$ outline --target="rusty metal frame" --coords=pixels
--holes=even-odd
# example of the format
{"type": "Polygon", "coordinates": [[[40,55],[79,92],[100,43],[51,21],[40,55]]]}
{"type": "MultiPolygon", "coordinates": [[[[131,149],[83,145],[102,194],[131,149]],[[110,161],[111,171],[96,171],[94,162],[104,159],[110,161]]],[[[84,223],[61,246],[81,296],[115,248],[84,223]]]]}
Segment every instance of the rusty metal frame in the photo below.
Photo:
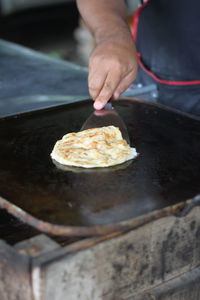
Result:
{"type": "Polygon", "coordinates": [[[188,200],[165,208],[160,210],[157,210],[148,214],[132,219],[124,221],[114,224],[102,225],[90,227],[82,226],[67,226],[54,224],[47,222],[41,220],[33,216],[0,196],[0,207],[21,221],[35,228],[40,231],[51,235],[62,236],[75,236],[82,237],[95,236],[99,236],[114,233],[119,233],[135,229],[154,220],[156,220],[167,216],[174,215],[181,217],[187,215],[194,206],[200,206],[200,195],[188,200]]]}

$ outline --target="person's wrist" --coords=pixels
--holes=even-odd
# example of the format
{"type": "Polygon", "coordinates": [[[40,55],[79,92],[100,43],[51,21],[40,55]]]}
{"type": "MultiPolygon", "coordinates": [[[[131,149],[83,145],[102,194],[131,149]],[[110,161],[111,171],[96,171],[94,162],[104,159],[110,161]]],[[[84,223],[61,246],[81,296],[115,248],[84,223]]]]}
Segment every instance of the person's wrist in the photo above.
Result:
{"type": "Polygon", "coordinates": [[[94,36],[96,43],[97,44],[101,43],[105,41],[113,40],[128,41],[133,42],[133,38],[130,30],[128,25],[125,20],[119,18],[115,20],[109,20],[109,22],[104,21],[106,22],[105,23],[94,31],[94,36]]]}

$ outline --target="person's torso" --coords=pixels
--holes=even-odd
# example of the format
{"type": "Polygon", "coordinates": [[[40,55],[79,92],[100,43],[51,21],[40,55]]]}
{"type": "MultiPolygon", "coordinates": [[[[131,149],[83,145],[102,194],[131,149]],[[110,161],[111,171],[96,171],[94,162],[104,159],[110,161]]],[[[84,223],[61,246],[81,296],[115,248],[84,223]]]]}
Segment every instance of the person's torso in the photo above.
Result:
{"type": "Polygon", "coordinates": [[[159,78],[162,80],[171,81],[196,81],[200,83],[200,10],[200,0],[148,0],[136,14],[135,19],[135,30],[137,49],[140,54],[141,52],[141,59],[145,67],[159,78]]]}

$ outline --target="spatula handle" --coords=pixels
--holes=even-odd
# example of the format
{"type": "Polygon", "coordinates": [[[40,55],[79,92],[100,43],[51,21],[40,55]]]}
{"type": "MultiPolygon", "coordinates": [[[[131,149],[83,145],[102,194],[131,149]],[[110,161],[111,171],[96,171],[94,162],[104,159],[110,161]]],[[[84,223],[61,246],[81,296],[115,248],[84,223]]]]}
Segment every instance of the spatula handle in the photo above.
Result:
{"type": "Polygon", "coordinates": [[[113,107],[110,101],[104,106],[105,111],[106,110],[110,110],[114,108],[113,107]]]}

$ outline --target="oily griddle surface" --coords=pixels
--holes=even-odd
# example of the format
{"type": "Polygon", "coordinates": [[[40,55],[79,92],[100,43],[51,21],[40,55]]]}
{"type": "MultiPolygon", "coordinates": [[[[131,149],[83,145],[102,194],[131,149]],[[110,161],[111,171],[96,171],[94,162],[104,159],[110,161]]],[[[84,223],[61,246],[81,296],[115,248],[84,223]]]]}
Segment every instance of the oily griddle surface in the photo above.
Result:
{"type": "Polygon", "coordinates": [[[79,131],[83,123],[92,111],[92,102],[88,101],[65,105],[59,107],[6,118],[0,120],[0,195],[11,202],[38,218],[55,224],[85,226],[100,225],[114,223],[143,215],[154,210],[169,206],[194,196],[200,192],[200,121],[177,113],[152,104],[138,101],[123,100],[115,102],[115,107],[127,125],[131,141],[131,145],[135,147],[140,154],[135,160],[115,168],[98,169],[90,171],[77,169],[71,170],[62,170],[56,167],[50,158],[50,154],[56,141],[68,132],[79,131]]]}

